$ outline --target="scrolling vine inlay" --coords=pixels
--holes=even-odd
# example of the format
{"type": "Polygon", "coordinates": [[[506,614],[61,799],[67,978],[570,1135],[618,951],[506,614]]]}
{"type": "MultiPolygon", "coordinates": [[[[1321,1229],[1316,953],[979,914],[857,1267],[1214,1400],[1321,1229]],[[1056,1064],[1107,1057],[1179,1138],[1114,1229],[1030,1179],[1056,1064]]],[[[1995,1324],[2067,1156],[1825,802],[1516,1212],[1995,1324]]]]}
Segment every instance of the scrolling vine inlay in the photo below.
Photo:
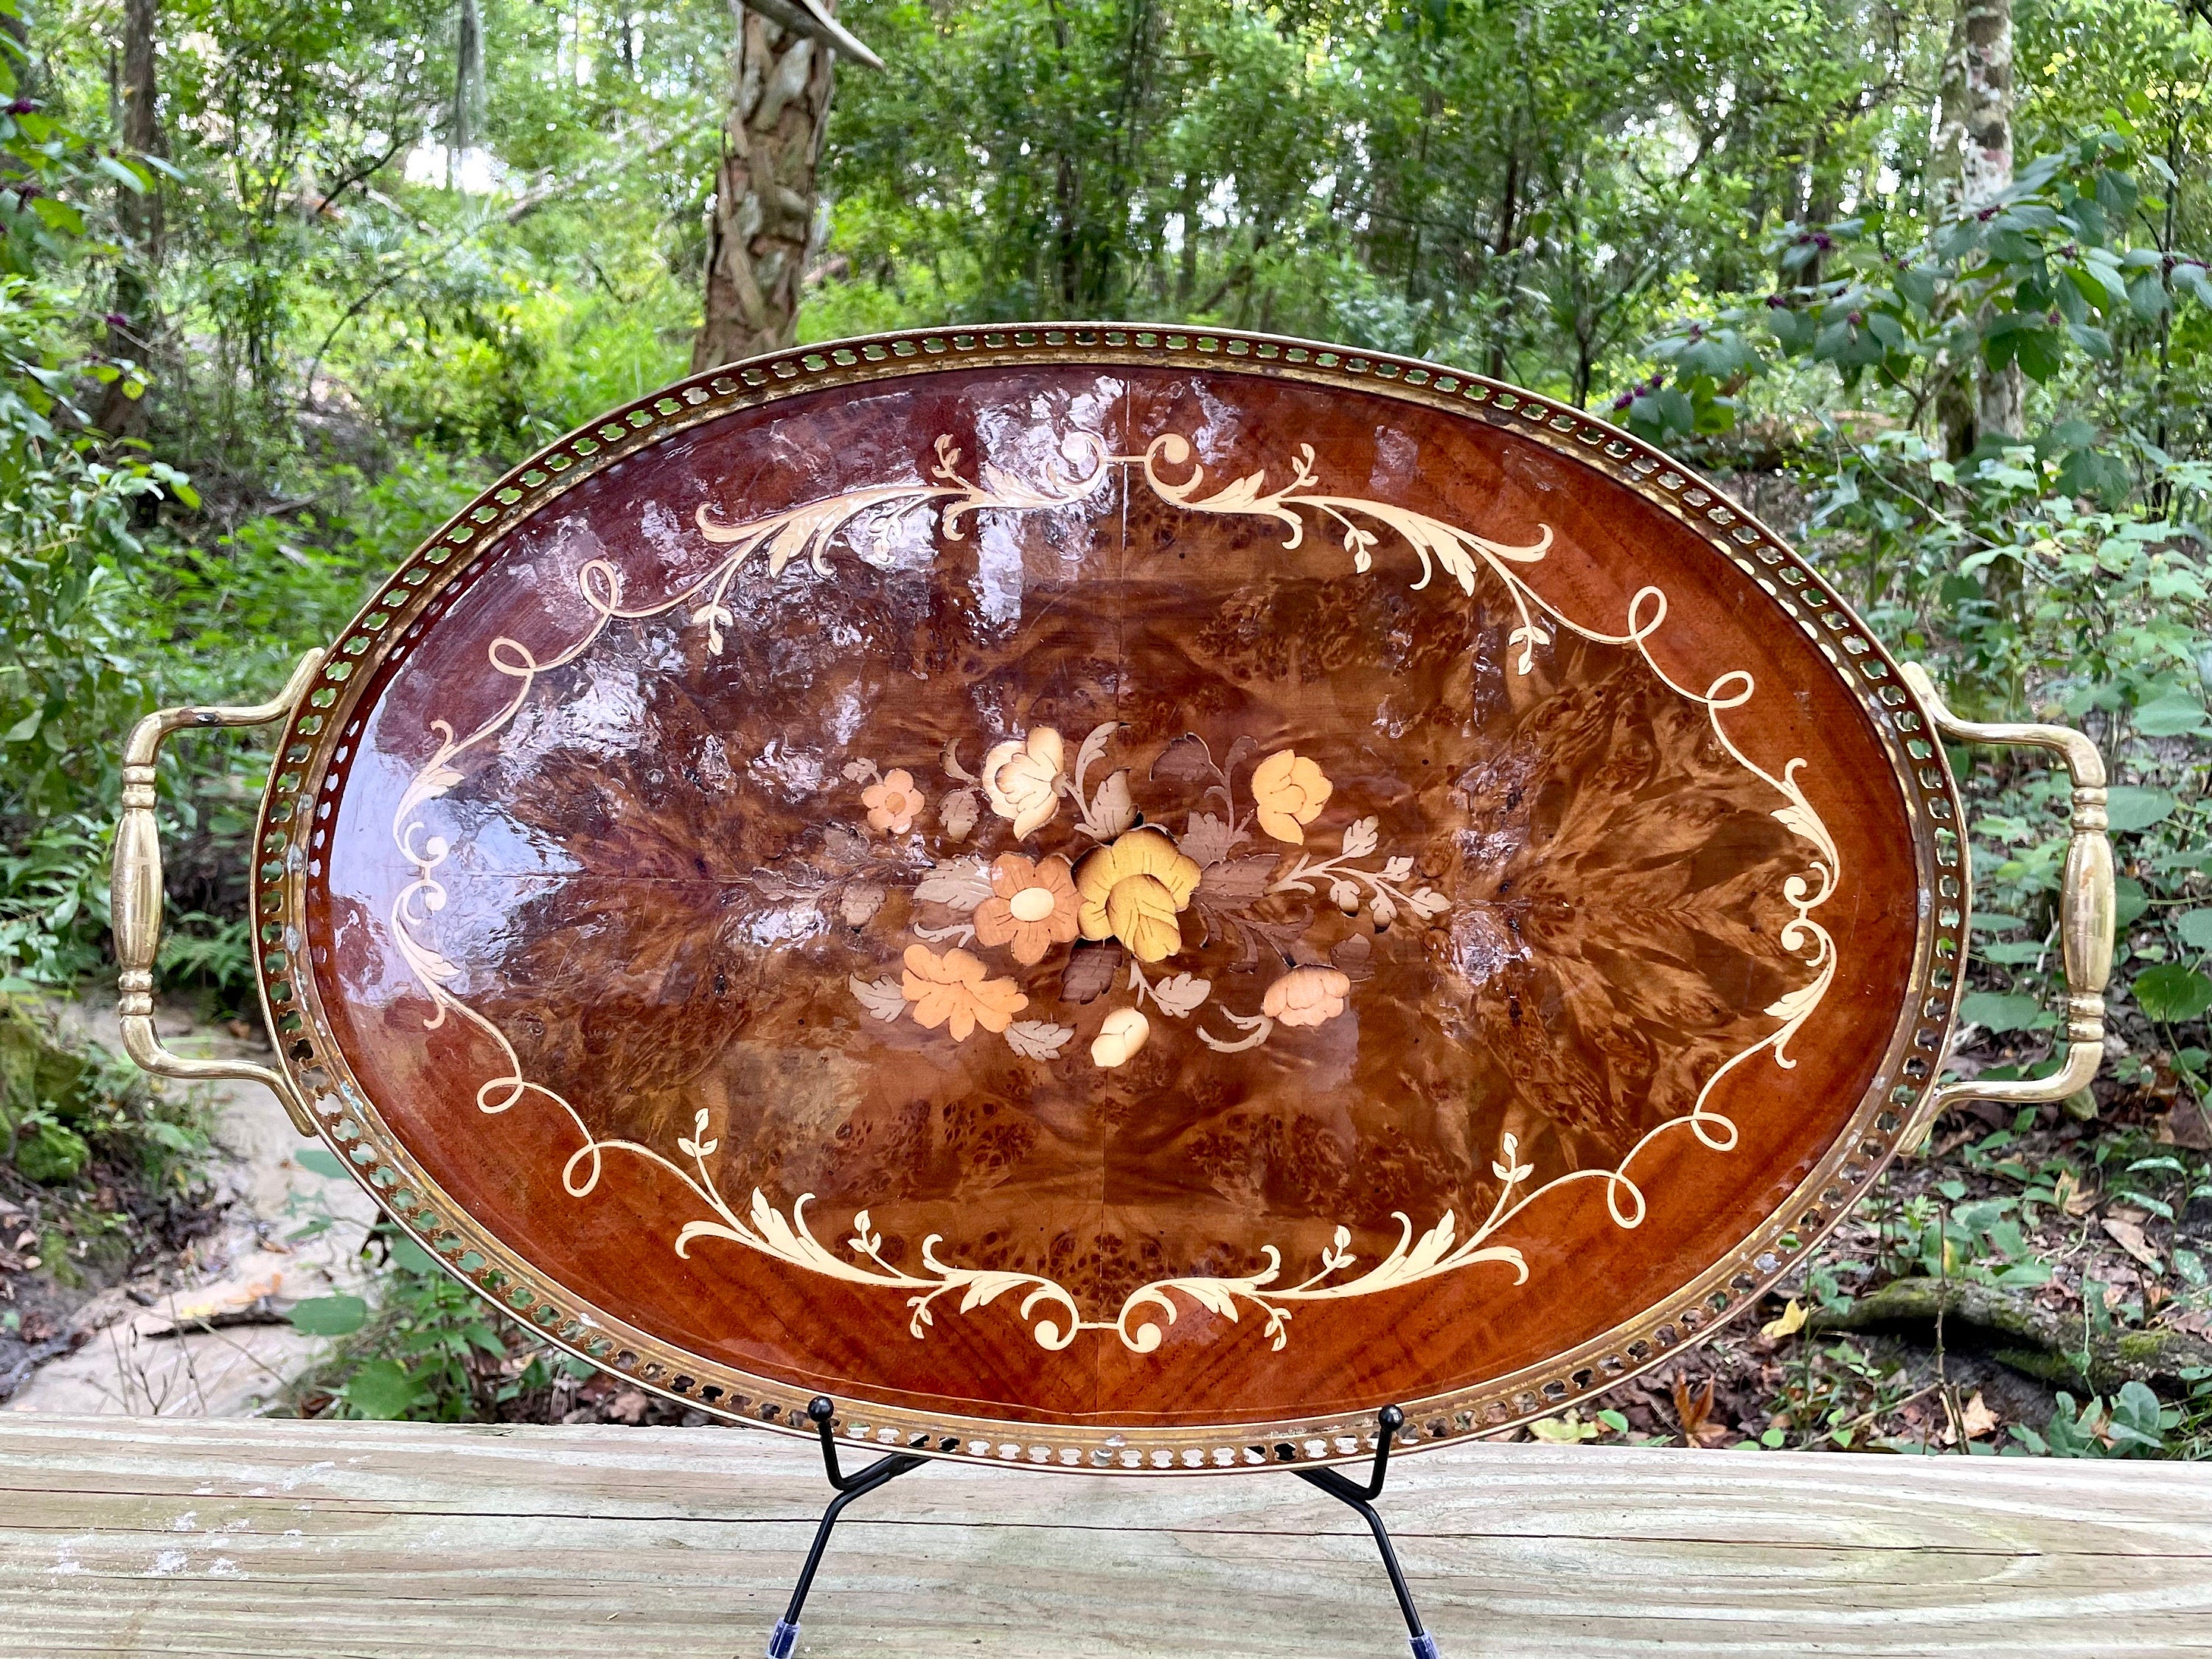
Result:
{"type": "MultiPolygon", "coordinates": [[[[586,560],[575,577],[589,625],[550,657],[504,634],[488,646],[489,666],[513,685],[506,703],[467,732],[434,720],[436,746],[398,799],[392,833],[412,873],[388,917],[397,945],[432,1007],[428,1025],[465,1020],[501,1058],[473,1097],[487,1115],[535,1103],[565,1115],[577,1136],[561,1176],[574,1200],[592,1196],[610,1154],[646,1161],[678,1182],[696,1211],[668,1239],[679,1257],[708,1241],[737,1245],[810,1273],[906,1296],[912,1336],[925,1336],[941,1303],[966,1312],[1009,1297],[1041,1348],[1061,1351],[1084,1333],[1109,1333],[1133,1353],[1154,1352],[1184,1305],[1234,1322],[1251,1311],[1279,1351],[1298,1307],[1373,1294],[1480,1267],[1525,1282],[1531,1268],[1513,1228],[1548,1193],[1597,1182],[1614,1225],[1634,1230],[1646,1214],[1638,1164],[1663,1138],[1725,1154],[1737,1134],[1715,1091],[1754,1060],[1790,1068],[1790,1044],[1834,982],[1837,946],[1816,914],[1839,890],[1843,859],[1802,783],[1802,761],[1765,769],[1741,748],[1726,718],[1757,690],[1749,672],[1723,672],[1699,692],[1671,678],[1650,648],[1669,612],[1662,587],[1637,590],[1616,633],[1576,620],[1530,583],[1553,538],[1505,544],[1388,501],[1323,489],[1313,447],[1302,445],[1279,486],[1263,471],[1212,484],[1187,437],[1170,432],[1129,455],[1075,430],[1034,481],[984,463],[969,477],[954,441],[940,435],[923,480],[856,489],[737,524],[700,507],[696,532],[720,556],[669,592],[639,599],[611,560],[586,560]],[[1091,504],[1116,477],[1132,478],[1174,513],[1278,524],[1285,555],[1321,528],[1340,545],[1354,577],[1372,576],[1378,555],[1410,555],[1419,592],[1443,572],[1465,597],[1487,590],[1510,609],[1503,639],[1510,676],[1523,679],[1563,640],[1624,652],[1698,730],[1655,713],[1655,750],[1709,740],[1759,793],[1792,851],[1753,863],[1780,905],[1773,941],[1793,971],[1762,1004],[1757,1036],[1682,1081],[1684,1107],[1647,1126],[1609,1125],[1615,1156],[1540,1180],[1520,1129],[1503,1127],[1490,1144],[1488,1203],[1391,1214],[1398,1236],[1371,1260],[1340,1221],[1295,1277],[1279,1243],[1259,1243],[1241,1264],[1146,1275],[1102,1304],[1045,1263],[949,1260],[943,1232],[888,1244],[869,1201],[853,1206],[841,1249],[817,1237],[807,1213],[814,1194],[726,1196],[715,1113],[704,1106],[668,1139],[599,1130],[608,1114],[532,1075],[507,1026],[455,988],[465,975],[435,941],[455,842],[425,816],[517,720],[548,677],[581,662],[612,627],[674,618],[719,657],[740,624],[732,588],[749,563],[777,578],[796,560],[828,578],[833,544],[886,571],[918,515],[957,543],[979,515],[1051,513],[1091,504]]],[[[1075,740],[1050,724],[972,732],[973,769],[957,736],[936,753],[852,756],[819,793],[828,867],[803,896],[835,911],[860,966],[843,981],[860,1030],[908,1033],[950,1052],[1000,1043],[1016,1066],[1097,1073],[1105,1091],[1147,1047],[1178,1046],[1185,1077],[1262,1048],[1305,1065],[1353,1026],[1376,970],[1413,973],[1453,900],[1431,883],[1419,844],[1393,842],[1383,801],[1366,801],[1319,756],[1237,730],[1188,732],[1133,751],[1111,719],[1075,740]]],[[[1516,949],[1453,929],[1448,966],[1464,977],[1516,949]]],[[[767,886],[799,878],[758,871],[767,886]]]]}

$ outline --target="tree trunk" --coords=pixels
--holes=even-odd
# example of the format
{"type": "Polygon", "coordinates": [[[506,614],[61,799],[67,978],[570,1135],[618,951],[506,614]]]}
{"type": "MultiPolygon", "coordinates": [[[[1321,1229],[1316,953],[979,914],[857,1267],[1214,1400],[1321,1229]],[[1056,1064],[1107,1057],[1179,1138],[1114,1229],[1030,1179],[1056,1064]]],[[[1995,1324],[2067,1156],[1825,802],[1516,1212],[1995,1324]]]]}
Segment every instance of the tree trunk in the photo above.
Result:
{"type": "MultiPolygon", "coordinates": [[[[1995,199],[2013,182],[2013,0],[1958,0],[1950,40],[1943,61],[1939,127],[1929,168],[1930,221],[1960,210],[1976,210],[1995,199]]],[[[1954,460],[1966,457],[1984,435],[2017,441],[2024,432],[2024,378],[2017,362],[1995,372],[1977,362],[1970,396],[1965,368],[1938,393],[1937,406],[1948,455],[1954,460]]]]}
{"type": "Polygon", "coordinates": [[[817,172],[830,109],[835,52],[831,49],[749,10],[738,9],[739,44],[732,59],[732,90],[713,205],[703,321],[693,347],[694,371],[786,348],[794,342],[804,275],[811,252],[818,198],[817,172]]]}
{"type": "MultiPolygon", "coordinates": [[[[154,276],[159,264],[162,199],[157,180],[143,193],[117,185],[116,212],[123,252],[116,271],[112,317],[108,328],[107,354],[144,364],[150,359],[158,334],[154,276]]],[[[125,0],[119,133],[123,149],[131,155],[157,154],[160,149],[155,74],[157,0],[125,0]]],[[[134,435],[144,426],[145,400],[126,396],[119,381],[107,386],[95,423],[114,438],[134,435]]]]}

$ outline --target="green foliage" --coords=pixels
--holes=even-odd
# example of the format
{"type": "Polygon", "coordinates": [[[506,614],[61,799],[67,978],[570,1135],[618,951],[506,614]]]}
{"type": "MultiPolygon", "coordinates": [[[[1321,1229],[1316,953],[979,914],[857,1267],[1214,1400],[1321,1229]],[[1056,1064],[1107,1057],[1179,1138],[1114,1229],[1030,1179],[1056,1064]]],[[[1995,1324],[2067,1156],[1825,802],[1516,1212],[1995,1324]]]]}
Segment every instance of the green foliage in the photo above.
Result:
{"type": "Polygon", "coordinates": [[[526,1397],[545,1395],[558,1370],[573,1378],[592,1376],[593,1368],[538,1345],[404,1234],[386,1222],[373,1231],[369,1251],[380,1259],[374,1305],[349,1294],[300,1302],[289,1316],[294,1327],[307,1334],[338,1339],[333,1357],[303,1380],[300,1392],[327,1415],[437,1421],[495,1420],[526,1397]]]}
{"type": "Polygon", "coordinates": [[[10,998],[0,997],[0,1158],[24,1179],[43,1186],[63,1186],[78,1181],[98,1158],[146,1190],[174,1194],[191,1185],[209,1143],[197,1106],[188,1097],[158,1097],[136,1067],[97,1047],[64,1034],[52,1018],[10,998]]]}
{"type": "Polygon", "coordinates": [[[2156,1393],[2141,1381],[2124,1383],[2110,1402],[2098,1396],[2078,1407],[2071,1395],[2059,1392],[2054,1413],[2043,1433],[2016,1424],[2010,1431],[2021,1445],[2034,1454],[2070,1458],[2136,1458],[2165,1455],[2168,1431],[2183,1423],[2183,1409],[2162,1405],[2156,1393]]]}

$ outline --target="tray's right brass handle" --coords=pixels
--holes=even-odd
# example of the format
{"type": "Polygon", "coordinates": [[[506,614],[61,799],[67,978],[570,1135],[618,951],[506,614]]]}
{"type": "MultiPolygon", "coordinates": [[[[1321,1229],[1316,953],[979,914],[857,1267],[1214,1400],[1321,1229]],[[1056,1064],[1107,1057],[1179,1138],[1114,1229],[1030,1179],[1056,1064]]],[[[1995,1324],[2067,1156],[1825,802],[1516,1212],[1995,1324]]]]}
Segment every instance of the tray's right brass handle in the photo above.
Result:
{"type": "Polygon", "coordinates": [[[297,706],[325,655],[319,647],[303,656],[280,696],[269,702],[246,707],[187,707],[155,711],[137,722],[127,740],[122,769],[121,810],[114,846],[111,878],[112,927],[120,971],[118,1011],[123,1043],[131,1058],[149,1074],[191,1080],[239,1079],[263,1083],[276,1094],[299,1133],[311,1137],[318,1133],[313,1118],[287,1079],[275,1070],[241,1060],[198,1060],[173,1054],[161,1043],[153,1022],[153,973],[161,942],[164,876],[155,808],[156,759],[163,738],[178,729],[252,726],[278,720],[297,706]]]}
{"type": "MultiPolygon", "coordinates": [[[[1960,720],[1946,707],[1923,667],[1905,663],[1902,675],[1939,732],[1966,741],[2039,747],[2057,751],[2068,764],[2073,784],[2071,836],[2059,896],[2062,952],[2068,991],[2065,1049],[2057,1070],[2044,1079],[2008,1081],[1960,1081],[1942,1085],[1931,1092],[1900,1139],[1903,1148],[1917,1147],[1943,1109],[1963,1099],[1983,1099],[2005,1103],[2038,1103],[2067,1098],[2088,1085],[2103,1061],[2105,1000],[2114,949],[2115,897],[2113,861],[2107,832],[2106,775],[2101,756],[2086,735],[2069,728],[2045,725],[1979,723],[1960,720]]],[[[1971,883],[1971,849],[1962,835],[1966,878],[1971,883]]]]}

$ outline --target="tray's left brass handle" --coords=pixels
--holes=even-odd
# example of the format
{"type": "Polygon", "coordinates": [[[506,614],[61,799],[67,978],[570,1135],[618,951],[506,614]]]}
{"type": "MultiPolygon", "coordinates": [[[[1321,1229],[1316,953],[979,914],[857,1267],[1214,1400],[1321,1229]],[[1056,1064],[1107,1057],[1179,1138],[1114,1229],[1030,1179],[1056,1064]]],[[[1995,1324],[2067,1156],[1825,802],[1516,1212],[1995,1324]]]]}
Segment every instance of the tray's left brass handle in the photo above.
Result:
{"type": "MultiPolygon", "coordinates": [[[[2107,833],[2106,774],[2101,757],[2087,736],[2067,727],[2028,724],[1978,723],[1960,720],[1946,707],[1923,667],[1906,663],[1902,675],[1940,732],[1965,741],[2038,747],[2053,750],[2064,758],[2072,779],[2071,836],[2059,896],[2062,953],[2068,993],[2064,1049],[2058,1068],[2046,1078],[2012,1081],[1960,1081],[1942,1085],[1931,1092],[1900,1140],[1902,1147],[1917,1147],[1943,1109],[1960,1100],[1984,1099],[2003,1103],[2038,1103],[2067,1098],[2088,1085],[2102,1063],[2106,988],[2113,956],[2116,904],[2113,861],[2107,833]]],[[[1961,835],[1966,878],[1971,883],[1971,848],[1961,835]]]]}
{"type": "Polygon", "coordinates": [[[318,647],[304,655],[282,693],[271,702],[247,707],[188,707],[155,711],[137,722],[126,743],[122,769],[121,808],[114,846],[111,878],[112,927],[120,970],[118,1012],[125,1049],[138,1066],[153,1075],[191,1080],[239,1079],[263,1083],[276,1094],[299,1133],[313,1137],[317,1132],[313,1120],[287,1079],[273,1069],[243,1061],[192,1059],[169,1052],[159,1040],[153,1021],[153,972],[161,943],[164,874],[155,811],[156,757],[164,738],[179,729],[252,726],[280,720],[298,704],[325,657],[318,647]]]}

